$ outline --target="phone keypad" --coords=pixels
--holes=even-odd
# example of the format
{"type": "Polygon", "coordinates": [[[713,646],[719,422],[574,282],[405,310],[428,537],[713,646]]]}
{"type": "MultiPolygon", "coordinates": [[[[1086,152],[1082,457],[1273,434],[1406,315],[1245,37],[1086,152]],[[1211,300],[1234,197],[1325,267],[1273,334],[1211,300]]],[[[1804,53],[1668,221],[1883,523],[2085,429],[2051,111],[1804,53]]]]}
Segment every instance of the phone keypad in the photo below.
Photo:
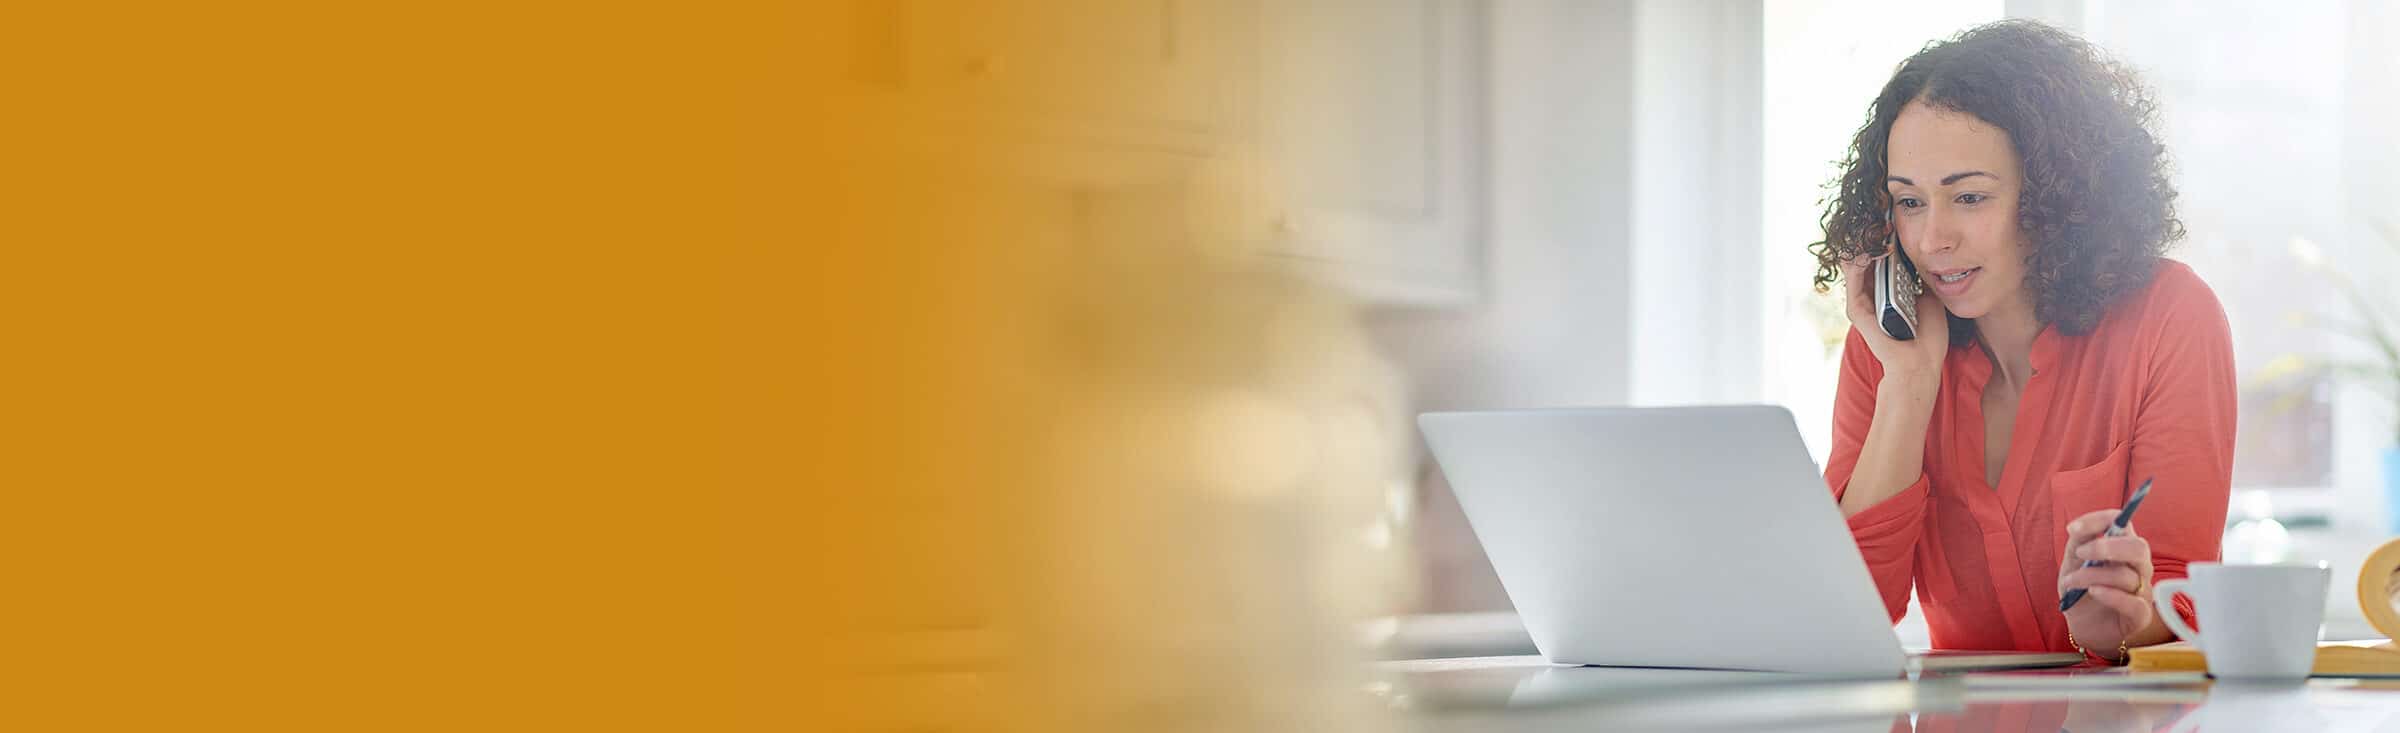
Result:
{"type": "Polygon", "coordinates": [[[1893,290],[1901,296],[1895,299],[1895,304],[1910,324],[1920,323],[1916,308],[1916,302],[1922,291],[1923,285],[1913,267],[1904,266],[1895,268],[1893,275],[1893,290]]]}

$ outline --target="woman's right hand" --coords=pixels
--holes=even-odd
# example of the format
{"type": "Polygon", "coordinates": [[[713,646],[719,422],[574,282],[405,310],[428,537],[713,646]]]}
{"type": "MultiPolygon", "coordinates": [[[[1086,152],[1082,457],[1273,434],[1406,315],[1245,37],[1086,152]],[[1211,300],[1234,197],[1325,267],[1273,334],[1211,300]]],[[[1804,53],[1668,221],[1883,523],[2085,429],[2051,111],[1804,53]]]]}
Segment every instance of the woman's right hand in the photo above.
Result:
{"type": "Polygon", "coordinates": [[[1948,312],[1938,296],[1930,289],[1924,289],[1917,301],[1918,327],[1915,339],[1904,341],[1893,339],[1883,331],[1875,309],[1872,275],[1875,258],[1843,262],[1841,266],[1847,303],[1846,312],[1851,323],[1868,344],[1873,355],[1880,363],[1887,378],[1895,375],[1931,383],[1937,382],[1949,347],[1948,312]]]}

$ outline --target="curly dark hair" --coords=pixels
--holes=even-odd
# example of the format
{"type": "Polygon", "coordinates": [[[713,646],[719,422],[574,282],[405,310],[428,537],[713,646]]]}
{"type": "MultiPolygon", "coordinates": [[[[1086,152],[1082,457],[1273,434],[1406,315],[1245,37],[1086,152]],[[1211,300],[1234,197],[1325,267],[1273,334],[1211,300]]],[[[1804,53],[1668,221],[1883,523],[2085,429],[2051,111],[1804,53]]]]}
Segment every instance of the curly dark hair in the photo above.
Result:
{"type": "MultiPolygon", "coordinates": [[[[2134,71],[2071,33],[2032,20],[2008,20],[1976,27],[1926,46],[1901,64],[1869,108],[1868,119],[1851,141],[1820,222],[1824,239],[1809,246],[1819,263],[1813,284],[1822,293],[1839,278],[1839,262],[1883,254],[1888,236],[1887,145],[1890,129],[1904,107],[1914,101],[1969,114],[2007,133],[2020,159],[2023,181],[2016,219],[2027,250],[2026,286],[2033,296],[2037,319],[2074,336],[2090,332],[2116,297],[2146,286],[2159,256],[2185,233],[2176,215],[2167,153],[2151,130],[2158,104],[2134,71]]],[[[1965,345],[1974,340],[1973,322],[1951,315],[1952,344],[1965,345]]]]}

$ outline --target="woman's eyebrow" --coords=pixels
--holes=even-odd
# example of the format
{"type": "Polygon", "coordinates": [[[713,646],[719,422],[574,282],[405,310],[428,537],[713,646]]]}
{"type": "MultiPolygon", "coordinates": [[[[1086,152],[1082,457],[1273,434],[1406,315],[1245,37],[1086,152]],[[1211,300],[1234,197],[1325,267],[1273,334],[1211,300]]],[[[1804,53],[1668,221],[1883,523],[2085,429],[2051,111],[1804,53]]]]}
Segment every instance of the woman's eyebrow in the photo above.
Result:
{"type": "MultiPolygon", "coordinates": [[[[1998,180],[1997,176],[1980,170],[1955,173],[1940,179],[1939,184],[1943,186],[1949,186],[1965,178],[1975,176],[1982,176],[1998,180]]],[[[1888,181],[1895,182],[1905,185],[1916,185],[1912,179],[1898,176],[1889,176],[1888,181]]]]}

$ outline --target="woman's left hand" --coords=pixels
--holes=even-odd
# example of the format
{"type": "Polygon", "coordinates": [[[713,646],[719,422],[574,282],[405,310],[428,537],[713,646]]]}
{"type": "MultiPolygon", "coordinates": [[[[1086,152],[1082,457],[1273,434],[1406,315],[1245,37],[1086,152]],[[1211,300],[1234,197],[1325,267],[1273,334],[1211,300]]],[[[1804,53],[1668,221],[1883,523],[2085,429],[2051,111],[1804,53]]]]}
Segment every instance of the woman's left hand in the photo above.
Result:
{"type": "Polygon", "coordinates": [[[2111,509],[2089,513],[2071,520],[2058,579],[2060,598],[2074,588],[2087,588],[2087,595],[2064,614],[2075,641],[2085,650],[2105,658],[2115,656],[2120,645],[2151,624],[2155,613],[2152,601],[2152,564],[2150,546],[2128,524],[2123,535],[2112,537],[2103,536],[2120,511],[2111,509]],[[2083,567],[2086,560],[2099,560],[2105,564],[2083,567]]]}

